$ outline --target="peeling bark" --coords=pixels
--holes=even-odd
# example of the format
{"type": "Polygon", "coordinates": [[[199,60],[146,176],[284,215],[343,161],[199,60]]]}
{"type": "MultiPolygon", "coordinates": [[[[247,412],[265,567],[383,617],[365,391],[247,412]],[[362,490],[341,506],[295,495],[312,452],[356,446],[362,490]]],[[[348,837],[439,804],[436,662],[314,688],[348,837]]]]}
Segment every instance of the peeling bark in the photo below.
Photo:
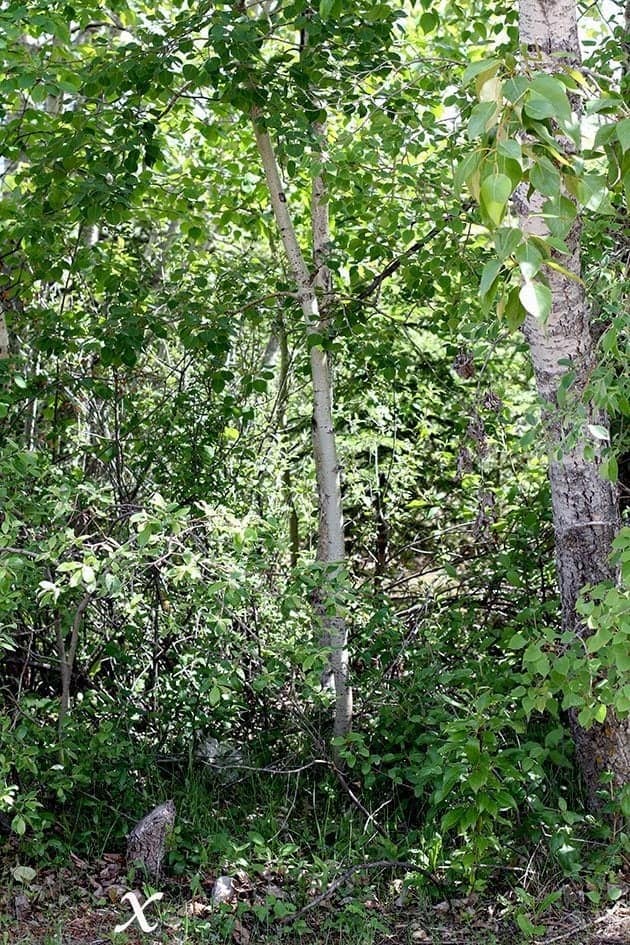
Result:
{"type": "MultiPolygon", "coordinates": [[[[595,460],[587,460],[583,454],[584,442],[568,449],[565,444],[565,420],[558,403],[558,390],[570,363],[574,378],[571,390],[578,403],[582,398],[596,358],[582,283],[548,267],[546,274],[552,294],[552,310],[545,324],[528,315],[523,331],[529,344],[538,390],[544,404],[543,420],[550,457],[549,469],[563,629],[583,638],[589,632],[576,615],[576,602],[583,587],[616,578],[609,560],[612,541],[619,527],[617,489],[601,477],[599,470],[601,445],[594,441],[595,460]]],[[[520,0],[520,39],[536,59],[537,68],[553,73],[563,61],[579,65],[580,57],[575,0],[520,0]]],[[[582,729],[574,711],[570,713],[570,726],[590,807],[597,808],[601,773],[611,771],[617,788],[629,781],[630,727],[609,715],[605,724],[582,729]]],[[[524,191],[519,196],[519,212],[524,232],[543,237],[550,235],[540,210],[545,199],[535,192],[529,199],[524,191]]],[[[570,254],[557,257],[575,277],[581,276],[580,247],[581,225],[577,219],[566,239],[570,254]]],[[[608,418],[587,402],[585,426],[593,423],[608,429],[608,418]]]]}

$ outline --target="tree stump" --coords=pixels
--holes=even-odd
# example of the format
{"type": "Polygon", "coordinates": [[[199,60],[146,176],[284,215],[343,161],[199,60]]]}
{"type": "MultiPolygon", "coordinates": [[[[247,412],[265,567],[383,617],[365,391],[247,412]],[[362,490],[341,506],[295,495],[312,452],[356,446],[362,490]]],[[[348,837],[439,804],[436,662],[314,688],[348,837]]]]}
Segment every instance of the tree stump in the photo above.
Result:
{"type": "Polygon", "coordinates": [[[155,808],[134,826],[127,838],[127,865],[137,865],[143,869],[153,878],[159,877],[165,853],[165,845],[168,834],[174,825],[175,815],[175,806],[172,800],[168,800],[155,808]]]}

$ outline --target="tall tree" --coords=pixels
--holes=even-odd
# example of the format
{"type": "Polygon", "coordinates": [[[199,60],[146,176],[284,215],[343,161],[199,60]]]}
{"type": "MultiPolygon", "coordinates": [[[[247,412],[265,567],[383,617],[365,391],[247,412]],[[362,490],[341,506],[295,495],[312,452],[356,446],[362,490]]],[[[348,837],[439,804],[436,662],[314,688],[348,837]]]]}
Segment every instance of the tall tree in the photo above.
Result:
{"type": "Polygon", "coordinates": [[[329,358],[320,338],[326,331],[326,314],[330,306],[330,276],[326,263],[329,236],[325,186],[321,175],[314,180],[312,200],[313,255],[316,267],[315,283],[322,291],[322,312],[318,301],[313,278],[302,252],[288,207],[271,138],[259,113],[255,112],[253,117],[256,140],[265,173],[273,211],[296,287],[307,331],[311,337],[310,358],[313,404],[312,425],[313,449],[318,489],[319,523],[317,559],[324,569],[317,608],[323,625],[325,643],[330,646],[330,658],[336,698],[334,736],[342,736],[350,730],[352,718],[352,691],[348,679],[347,627],[335,601],[336,593],[335,585],[343,572],[344,552],[343,516],[339,465],[332,411],[332,388],[329,358]]]}
{"type": "MultiPolygon", "coordinates": [[[[523,330],[529,344],[538,390],[545,405],[544,420],[550,456],[549,474],[551,486],[558,578],[561,597],[563,629],[583,638],[589,631],[576,614],[576,603],[582,589],[592,584],[616,578],[610,560],[612,541],[619,527],[616,487],[601,476],[599,466],[601,447],[597,441],[593,460],[585,454],[583,441],[567,447],[563,414],[557,398],[569,368],[573,376],[573,390],[577,399],[582,397],[595,361],[595,347],[589,324],[589,312],[581,276],[580,247],[581,225],[577,217],[565,239],[569,252],[555,255],[566,271],[547,267],[547,277],[552,296],[551,309],[546,321],[528,313],[523,330]]],[[[531,55],[536,69],[552,74],[567,66],[576,68],[581,61],[575,0],[520,0],[520,43],[531,55]]],[[[579,725],[575,711],[571,710],[570,722],[580,768],[592,808],[597,806],[601,773],[610,770],[619,788],[630,780],[630,726],[609,716],[605,725],[595,725],[586,730],[579,725]]],[[[523,232],[544,239],[550,235],[543,211],[544,197],[536,191],[518,201],[523,232]]],[[[608,430],[608,418],[591,403],[586,402],[586,427],[608,430]]],[[[562,143],[567,153],[575,149],[573,142],[566,138],[562,143]]]]}

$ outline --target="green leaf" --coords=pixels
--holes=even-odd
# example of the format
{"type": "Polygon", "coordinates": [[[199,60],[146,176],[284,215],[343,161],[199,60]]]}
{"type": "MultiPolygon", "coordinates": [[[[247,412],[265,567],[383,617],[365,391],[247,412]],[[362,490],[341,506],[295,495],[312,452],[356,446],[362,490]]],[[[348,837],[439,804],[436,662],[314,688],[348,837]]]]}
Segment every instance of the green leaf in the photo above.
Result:
{"type": "Polygon", "coordinates": [[[605,480],[612,482],[617,482],[619,477],[619,471],[617,458],[614,456],[610,456],[605,460],[603,461],[600,467],[600,473],[605,480]]]}
{"type": "Polygon", "coordinates": [[[467,132],[469,140],[474,140],[482,136],[492,127],[496,124],[497,116],[497,105],[493,102],[483,102],[476,105],[473,109],[468,123],[467,132]]]}
{"type": "Polygon", "coordinates": [[[475,172],[480,165],[484,155],[483,151],[475,150],[465,156],[465,157],[458,165],[455,171],[453,182],[454,191],[457,196],[460,196],[463,186],[475,172]]]}
{"type": "Polygon", "coordinates": [[[624,153],[630,149],[630,118],[624,118],[617,123],[615,132],[624,153]]]}
{"type": "Polygon", "coordinates": [[[520,270],[525,281],[531,281],[539,272],[544,260],[541,253],[531,241],[526,241],[519,246],[515,252],[515,258],[519,265],[520,270]]]}
{"type": "Polygon", "coordinates": [[[511,331],[517,330],[523,323],[526,317],[526,311],[521,302],[519,295],[519,287],[514,285],[508,294],[503,314],[508,326],[511,331]]]}
{"type": "Polygon", "coordinates": [[[420,18],[420,26],[424,34],[427,34],[433,31],[439,24],[439,16],[434,12],[424,12],[420,18]]]}
{"type": "Polygon", "coordinates": [[[607,645],[611,640],[613,636],[613,631],[606,627],[600,627],[597,632],[590,636],[586,640],[586,648],[589,653],[594,653],[599,651],[603,647],[607,645]]]}
{"type": "Polygon", "coordinates": [[[534,925],[527,915],[519,912],[516,916],[516,922],[523,934],[528,938],[532,938],[536,936],[538,927],[534,925]]]}
{"type": "Polygon", "coordinates": [[[568,233],[571,228],[577,214],[577,209],[574,203],[566,197],[562,196],[556,196],[555,198],[547,200],[543,206],[542,213],[552,235],[564,238],[568,233]]]}
{"type": "Polygon", "coordinates": [[[467,781],[468,784],[474,793],[477,793],[486,783],[488,779],[488,771],[483,768],[476,768],[471,774],[467,781]]]}
{"type": "Polygon", "coordinates": [[[211,689],[208,695],[208,699],[210,706],[214,707],[219,704],[221,697],[221,691],[219,687],[215,685],[211,689]]]}
{"type": "Polygon", "coordinates": [[[514,254],[517,248],[521,243],[523,237],[520,229],[516,227],[499,227],[494,234],[494,241],[496,253],[499,259],[503,261],[514,254]]]}
{"type": "Polygon", "coordinates": [[[331,13],[335,4],[335,0],[320,0],[319,9],[319,14],[322,20],[327,20],[331,13]]]}
{"type": "Polygon", "coordinates": [[[543,156],[537,156],[536,161],[529,170],[529,180],[532,186],[540,193],[546,196],[553,197],[559,195],[561,184],[561,178],[559,172],[549,159],[543,156]]]}
{"type": "Polygon", "coordinates": [[[504,141],[500,142],[497,146],[497,152],[507,158],[516,162],[522,167],[522,150],[520,142],[514,139],[504,141]]]}
{"type": "Polygon", "coordinates": [[[527,646],[527,638],[520,632],[516,632],[510,639],[506,647],[511,650],[517,650],[527,646]]]}
{"type": "Polygon", "coordinates": [[[487,73],[492,74],[497,71],[501,62],[497,59],[488,59],[471,63],[465,70],[462,77],[462,83],[465,88],[473,79],[480,75],[487,73]]]}
{"type": "Polygon", "coordinates": [[[597,424],[589,424],[588,429],[591,434],[594,438],[598,440],[608,442],[610,435],[609,430],[605,427],[601,425],[597,424]]]}
{"type": "Polygon", "coordinates": [[[550,289],[545,285],[539,282],[528,281],[524,284],[519,293],[519,298],[526,311],[541,321],[545,321],[551,312],[552,304],[552,294],[550,289]]]}
{"type": "Polygon", "coordinates": [[[599,127],[596,133],[594,141],[594,148],[596,149],[610,142],[616,134],[617,130],[617,125],[613,123],[609,123],[599,127]]]}
{"type": "Polygon", "coordinates": [[[490,259],[484,266],[480,282],[479,293],[482,300],[486,297],[493,286],[502,267],[502,262],[497,259],[490,259]]]}
{"type": "Polygon", "coordinates": [[[95,573],[93,568],[89,564],[84,564],[81,569],[81,573],[84,583],[89,584],[95,582],[95,573]]]}
{"type": "Polygon", "coordinates": [[[585,209],[594,212],[604,209],[607,201],[608,193],[607,181],[605,175],[595,174],[586,174],[578,183],[578,196],[585,209]]]}
{"type": "Polygon", "coordinates": [[[530,93],[525,103],[524,108],[525,113],[531,118],[537,121],[542,121],[555,116],[555,110],[553,104],[543,97],[534,93],[530,93]]]}
{"type": "Polygon", "coordinates": [[[547,74],[542,74],[535,77],[531,84],[532,91],[537,96],[541,96],[549,102],[552,107],[551,117],[563,122],[569,121],[571,117],[571,109],[564,84],[552,76],[547,74]]]}
{"type": "Polygon", "coordinates": [[[492,222],[498,225],[500,224],[506,209],[507,203],[512,192],[513,187],[510,178],[502,174],[492,174],[482,181],[480,192],[480,200],[483,208],[492,222]]]}

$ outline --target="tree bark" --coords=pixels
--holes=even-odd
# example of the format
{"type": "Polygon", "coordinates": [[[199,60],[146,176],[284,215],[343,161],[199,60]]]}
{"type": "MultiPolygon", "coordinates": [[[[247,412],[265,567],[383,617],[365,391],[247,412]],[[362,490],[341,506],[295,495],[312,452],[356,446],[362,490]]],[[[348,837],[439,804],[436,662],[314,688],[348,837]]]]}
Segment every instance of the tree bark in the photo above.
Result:
{"type": "MultiPolygon", "coordinates": [[[[564,443],[566,431],[563,414],[558,402],[558,389],[570,363],[574,378],[571,395],[581,400],[596,358],[583,285],[578,280],[581,272],[580,251],[581,224],[578,217],[566,239],[570,254],[559,256],[559,261],[577,278],[573,279],[549,267],[546,274],[552,294],[552,310],[545,324],[529,315],[523,329],[529,345],[539,394],[544,402],[543,420],[550,457],[549,469],[563,629],[582,638],[589,632],[576,615],[576,602],[583,587],[616,578],[610,562],[611,544],[620,524],[616,488],[601,477],[599,470],[601,445],[593,439],[594,461],[584,458],[584,441],[569,449],[564,443]]],[[[564,63],[578,66],[581,61],[575,0],[520,0],[520,43],[539,57],[537,68],[553,73],[564,63]]],[[[630,771],[630,727],[609,715],[605,724],[582,729],[574,711],[570,713],[570,726],[590,807],[597,808],[601,773],[611,771],[617,788],[628,782],[630,771]]],[[[550,234],[541,212],[544,198],[535,191],[531,196],[521,195],[519,210],[523,231],[544,238],[550,234]]],[[[591,423],[608,429],[608,419],[590,403],[585,403],[585,430],[591,423]]]]}
{"type": "MultiPolygon", "coordinates": [[[[278,331],[280,358],[280,373],[278,399],[278,421],[281,432],[281,436],[285,437],[286,431],[286,417],[289,395],[290,360],[286,327],[281,319],[278,331]]],[[[289,542],[291,567],[296,568],[298,561],[300,543],[299,530],[299,522],[294,498],[289,457],[286,457],[282,475],[282,479],[285,504],[288,510],[289,520],[289,542]]]]}
{"type": "MultiPolygon", "coordinates": [[[[335,689],[334,736],[343,736],[349,732],[352,719],[352,692],[348,678],[347,628],[336,601],[335,585],[343,573],[345,555],[340,473],[332,414],[331,375],[327,352],[318,342],[310,345],[310,362],[313,401],[312,434],[318,493],[319,523],[317,560],[323,565],[320,611],[325,637],[331,648],[331,663],[335,689]]],[[[319,335],[325,332],[326,326],[322,319],[312,278],[298,242],[288,207],[269,133],[261,126],[259,113],[252,115],[256,141],[266,177],[272,208],[295,283],[308,335],[319,335]]],[[[329,283],[329,274],[322,255],[329,241],[323,180],[315,181],[312,204],[314,254],[317,267],[316,281],[320,289],[329,283]]],[[[324,301],[324,317],[328,311],[324,301]]]]}
{"type": "Polygon", "coordinates": [[[0,359],[8,358],[9,353],[9,336],[6,321],[4,310],[0,306],[0,359]]]}

